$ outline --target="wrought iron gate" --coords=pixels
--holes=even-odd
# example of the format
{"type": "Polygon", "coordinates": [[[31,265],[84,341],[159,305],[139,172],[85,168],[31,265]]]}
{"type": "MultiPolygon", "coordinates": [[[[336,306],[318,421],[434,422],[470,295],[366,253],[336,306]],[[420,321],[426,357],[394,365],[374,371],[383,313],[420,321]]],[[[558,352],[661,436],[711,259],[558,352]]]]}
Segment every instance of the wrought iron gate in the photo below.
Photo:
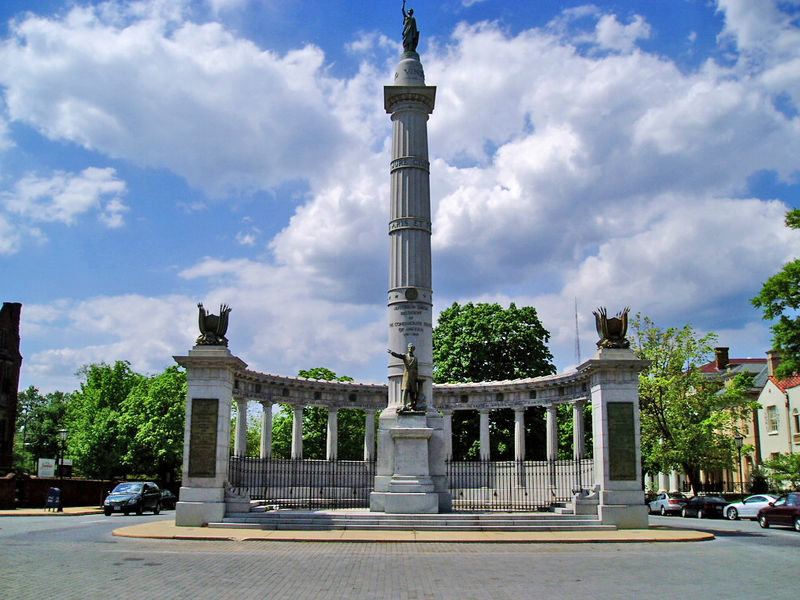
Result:
{"type": "Polygon", "coordinates": [[[536,511],[550,508],[554,503],[570,502],[577,491],[593,488],[593,459],[576,460],[530,461],[452,461],[447,463],[447,472],[454,510],[536,511]]]}
{"type": "Polygon", "coordinates": [[[312,510],[327,508],[360,508],[369,506],[369,495],[373,488],[375,473],[375,461],[335,461],[304,459],[285,459],[242,457],[230,457],[228,479],[235,491],[247,493],[251,499],[261,501],[265,504],[288,508],[312,510]]]}

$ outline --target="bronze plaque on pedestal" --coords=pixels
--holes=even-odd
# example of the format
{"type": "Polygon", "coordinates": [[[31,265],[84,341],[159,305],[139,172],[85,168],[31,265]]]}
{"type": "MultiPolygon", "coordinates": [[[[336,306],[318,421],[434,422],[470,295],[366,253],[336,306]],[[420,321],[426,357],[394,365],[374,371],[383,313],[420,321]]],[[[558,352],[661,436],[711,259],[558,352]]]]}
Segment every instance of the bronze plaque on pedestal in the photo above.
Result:
{"type": "Polygon", "coordinates": [[[212,478],[216,476],[216,458],[217,432],[219,399],[196,398],[192,400],[188,477],[201,477],[212,478]]]}
{"type": "Polygon", "coordinates": [[[607,405],[609,476],[610,480],[637,480],[634,420],[634,408],[631,402],[612,402],[607,405]]]}

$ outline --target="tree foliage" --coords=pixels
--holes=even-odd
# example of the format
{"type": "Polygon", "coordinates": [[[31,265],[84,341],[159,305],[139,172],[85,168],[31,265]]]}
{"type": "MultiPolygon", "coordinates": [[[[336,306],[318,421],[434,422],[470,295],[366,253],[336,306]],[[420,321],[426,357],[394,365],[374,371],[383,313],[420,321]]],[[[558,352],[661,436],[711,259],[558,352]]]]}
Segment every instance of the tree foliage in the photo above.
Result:
{"type": "MultiPolygon", "coordinates": [[[[773,349],[780,352],[782,361],[776,372],[779,377],[787,377],[800,371],[800,305],[800,258],[785,264],[781,270],[766,281],[757,296],[751,299],[753,305],[762,310],[764,320],[778,320],[771,327],[773,335],[773,349]]],[[[800,209],[795,209],[788,212],[785,218],[785,224],[792,229],[800,229],[800,209]]]]}
{"type": "Polygon", "coordinates": [[[177,480],[182,464],[184,434],[186,386],[186,373],[175,366],[170,366],[161,374],[139,380],[121,404],[120,428],[127,442],[122,458],[122,463],[129,472],[139,474],[157,474],[157,478],[164,483],[177,480]]]}
{"type": "Polygon", "coordinates": [[[689,324],[679,328],[660,329],[648,318],[637,315],[632,325],[634,349],[639,357],[652,361],[650,367],[641,373],[639,386],[641,417],[642,456],[644,470],[652,472],[667,472],[678,468],[686,474],[693,488],[697,489],[700,470],[728,469],[733,463],[735,454],[734,439],[736,428],[742,419],[750,415],[756,404],[748,399],[746,393],[752,384],[752,376],[741,374],[724,383],[721,379],[709,377],[698,369],[711,358],[716,335],[710,333],[700,337],[689,324]]]}
{"type": "Polygon", "coordinates": [[[15,459],[15,468],[20,471],[36,472],[38,458],[53,458],[57,456],[59,441],[58,430],[66,427],[66,417],[69,395],[59,391],[42,395],[36,387],[31,386],[18,394],[17,425],[15,459]]]}
{"type": "MultiPolygon", "coordinates": [[[[434,382],[441,383],[496,381],[540,376],[556,373],[552,355],[548,349],[549,333],[540,322],[535,307],[518,307],[512,302],[507,310],[498,304],[472,303],[461,305],[455,303],[440,314],[433,336],[434,382]]],[[[455,411],[453,417],[453,457],[458,460],[478,458],[480,450],[479,439],[479,415],[472,411],[455,411]]],[[[514,458],[513,436],[514,415],[512,410],[497,410],[490,413],[490,441],[492,459],[507,460],[514,458]]],[[[539,450],[544,448],[543,410],[526,410],[526,449],[529,455],[539,458],[539,450]]]]}
{"type": "Polygon", "coordinates": [[[769,470],[769,476],[772,480],[781,485],[789,482],[791,489],[797,489],[800,484],[800,454],[780,454],[763,463],[764,467],[769,470]]]}
{"type": "Polygon", "coordinates": [[[552,355],[548,347],[549,333],[540,322],[535,307],[518,307],[512,302],[507,310],[498,304],[481,303],[461,305],[455,303],[440,313],[433,335],[434,382],[441,383],[495,381],[531,377],[556,373],[552,355]]]}
{"type": "MultiPolygon", "coordinates": [[[[349,409],[343,408],[337,412],[337,457],[342,460],[361,460],[363,456],[363,443],[365,432],[365,412],[361,409],[349,409]]],[[[327,433],[328,411],[325,407],[306,406],[303,410],[303,458],[325,459],[327,455],[327,433]]],[[[273,419],[273,455],[277,458],[289,458],[291,454],[291,446],[293,415],[292,406],[282,405],[273,419]]],[[[344,382],[353,381],[352,377],[339,375],[324,366],[299,371],[298,376],[303,378],[344,382]]]]}

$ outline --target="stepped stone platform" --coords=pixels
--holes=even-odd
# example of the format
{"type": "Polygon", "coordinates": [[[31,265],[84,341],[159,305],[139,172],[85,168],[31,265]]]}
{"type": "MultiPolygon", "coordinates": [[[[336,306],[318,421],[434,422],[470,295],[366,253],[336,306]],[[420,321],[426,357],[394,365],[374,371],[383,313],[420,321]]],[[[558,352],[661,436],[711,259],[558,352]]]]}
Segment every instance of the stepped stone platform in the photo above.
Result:
{"type": "Polygon", "coordinates": [[[251,512],[228,513],[222,522],[209,523],[208,528],[309,531],[351,530],[386,531],[458,531],[515,532],[538,531],[615,531],[617,527],[610,525],[603,525],[596,516],[581,516],[551,513],[488,513],[460,512],[437,514],[390,514],[354,509],[312,511],[278,510],[251,512]]]}

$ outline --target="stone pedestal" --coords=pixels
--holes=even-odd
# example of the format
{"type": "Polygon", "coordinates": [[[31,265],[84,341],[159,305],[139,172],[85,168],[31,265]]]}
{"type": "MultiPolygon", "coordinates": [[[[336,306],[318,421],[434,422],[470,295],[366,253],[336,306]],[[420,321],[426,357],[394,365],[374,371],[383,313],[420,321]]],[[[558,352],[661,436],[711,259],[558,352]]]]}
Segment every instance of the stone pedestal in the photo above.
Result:
{"type": "Polygon", "coordinates": [[[202,526],[214,521],[221,521],[225,513],[225,487],[228,471],[232,393],[235,372],[245,369],[247,365],[223,346],[195,346],[187,356],[172,357],[187,370],[187,394],[182,485],[176,507],[175,519],[178,526],[202,526]]]}
{"type": "Polygon", "coordinates": [[[370,510],[396,514],[438,513],[452,510],[444,469],[444,442],[442,417],[434,413],[397,413],[395,408],[388,408],[381,414],[378,435],[378,460],[374,491],[370,494],[370,510]]]}
{"type": "Polygon", "coordinates": [[[648,528],[648,510],[645,504],[641,476],[640,430],[638,384],[639,373],[647,367],[649,361],[641,360],[629,349],[600,349],[593,358],[582,364],[578,370],[589,372],[591,389],[593,439],[595,482],[598,488],[598,514],[603,523],[623,528],[648,528]]]}

